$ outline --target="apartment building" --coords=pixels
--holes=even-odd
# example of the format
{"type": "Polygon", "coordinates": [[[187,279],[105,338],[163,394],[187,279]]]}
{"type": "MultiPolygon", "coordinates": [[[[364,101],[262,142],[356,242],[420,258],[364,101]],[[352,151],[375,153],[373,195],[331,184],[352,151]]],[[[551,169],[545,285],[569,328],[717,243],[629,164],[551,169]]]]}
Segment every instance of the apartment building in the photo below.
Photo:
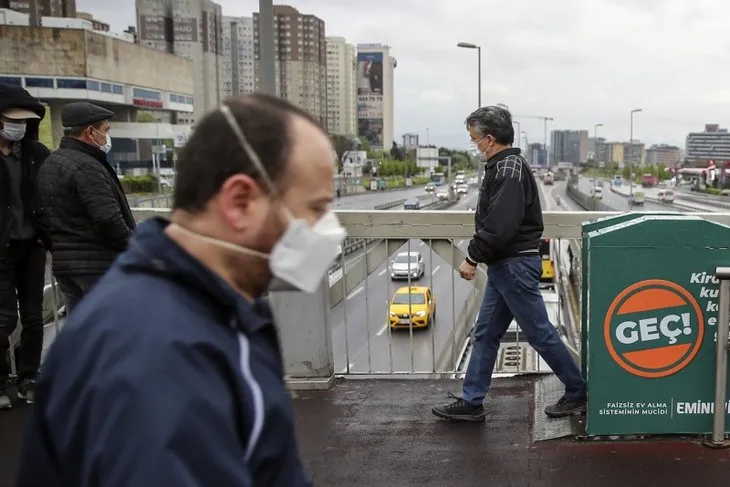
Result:
{"type": "MultiPolygon", "coordinates": [[[[323,126],[328,127],[327,116],[327,82],[325,22],[314,15],[300,13],[297,9],[286,5],[273,5],[274,21],[275,89],[277,96],[286,99],[306,110],[321,122],[323,126]]],[[[260,78],[260,54],[259,13],[254,13],[253,21],[254,27],[254,65],[255,81],[258,86],[260,78]]]]}
{"type": "Polygon", "coordinates": [[[589,138],[587,130],[555,130],[551,132],[552,162],[570,162],[576,164],[584,162],[588,159],[589,138]]]}
{"type": "Polygon", "coordinates": [[[669,168],[674,168],[681,159],[681,150],[678,146],[664,145],[654,145],[646,150],[646,160],[647,164],[658,165],[662,165],[669,168]]]}
{"type": "Polygon", "coordinates": [[[136,0],[137,14],[138,36],[140,44],[159,50],[175,54],[192,60],[194,65],[194,114],[189,120],[178,120],[178,123],[192,124],[206,112],[219,106],[221,100],[219,78],[220,65],[222,61],[221,51],[223,19],[221,6],[210,0],[136,0]]]}
{"type": "Polygon", "coordinates": [[[222,30],[222,41],[221,52],[222,56],[219,75],[220,91],[221,100],[225,100],[230,97],[254,92],[256,88],[254,69],[254,34],[253,17],[223,17],[222,30]]]}
{"type": "Polygon", "coordinates": [[[76,6],[76,0],[0,0],[0,8],[6,8],[30,15],[30,25],[35,26],[40,26],[42,17],[77,17],[76,6]]]}
{"type": "Polygon", "coordinates": [[[716,124],[707,124],[704,131],[689,133],[686,139],[686,160],[689,165],[700,167],[704,167],[711,161],[717,162],[730,160],[730,133],[725,129],[721,128],[716,124]]]}
{"type": "Polygon", "coordinates": [[[355,75],[357,63],[355,46],[348,44],[345,38],[339,37],[326,37],[327,99],[327,126],[329,134],[348,135],[357,135],[357,97],[355,79],[355,75]]]}

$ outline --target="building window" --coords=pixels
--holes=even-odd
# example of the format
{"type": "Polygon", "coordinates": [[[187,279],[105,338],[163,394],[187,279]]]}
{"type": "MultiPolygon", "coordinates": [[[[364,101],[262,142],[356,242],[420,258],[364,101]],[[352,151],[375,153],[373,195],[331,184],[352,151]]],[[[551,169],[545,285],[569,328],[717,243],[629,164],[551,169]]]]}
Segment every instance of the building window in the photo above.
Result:
{"type": "Polygon", "coordinates": [[[193,105],[193,97],[185,97],[186,103],[190,105],[193,105]]]}
{"type": "Polygon", "coordinates": [[[112,93],[112,85],[109,83],[103,83],[102,81],[101,86],[101,91],[105,93],[112,93]]]}
{"type": "Polygon", "coordinates": [[[100,83],[96,81],[87,80],[87,89],[90,90],[96,91],[100,91],[100,83]]]}
{"type": "Polygon", "coordinates": [[[87,89],[87,80],[83,79],[57,79],[57,88],[62,89],[87,89]]]}
{"type": "Polygon", "coordinates": [[[54,88],[54,78],[33,78],[25,77],[25,83],[26,87],[37,88],[54,88]]]}
{"type": "Polygon", "coordinates": [[[137,88],[133,88],[133,97],[138,99],[158,101],[161,101],[162,99],[161,93],[154,91],[145,89],[137,88]]]}
{"type": "Polygon", "coordinates": [[[170,102],[175,103],[179,103],[178,99],[178,95],[174,94],[170,94],[169,96],[170,98],[170,102]]]}
{"type": "Polygon", "coordinates": [[[8,84],[13,85],[22,86],[22,79],[19,77],[12,77],[0,76],[0,83],[8,84]]]}
{"type": "Polygon", "coordinates": [[[117,95],[123,95],[124,93],[123,86],[119,85],[112,85],[113,93],[117,95]]]}

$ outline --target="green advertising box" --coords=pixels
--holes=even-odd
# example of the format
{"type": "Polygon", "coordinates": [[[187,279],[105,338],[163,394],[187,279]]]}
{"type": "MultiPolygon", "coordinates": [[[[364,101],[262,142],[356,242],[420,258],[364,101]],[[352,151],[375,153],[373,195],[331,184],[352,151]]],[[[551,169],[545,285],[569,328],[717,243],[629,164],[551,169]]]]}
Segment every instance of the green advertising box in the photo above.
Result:
{"type": "MultiPolygon", "coordinates": [[[[588,381],[589,395],[586,431],[590,435],[709,433],[712,429],[714,401],[719,281],[714,278],[715,267],[730,265],[730,227],[707,221],[693,215],[640,215],[616,224],[589,232],[587,252],[588,319],[588,381]]],[[[730,408],[728,401],[725,405],[726,414],[730,408]]],[[[730,425],[730,413],[725,424],[730,425]]]]}
{"type": "Polygon", "coordinates": [[[672,212],[642,213],[631,212],[606,217],[583,223],[581,231],[582,235],[581,250],[581,275],[582,279],[581,294],[581,308],[580,312],[581,326],[581,370],[584,377],[588,377],[587,365],[588,343],[588,317],[590,304],[588,298],[588,280],[587,276],[588,268],[588,258],[590,243],[588,235],[592,232],[641,217],[647,214],[668,215],[675,215],[680,213],[672,212]]]}

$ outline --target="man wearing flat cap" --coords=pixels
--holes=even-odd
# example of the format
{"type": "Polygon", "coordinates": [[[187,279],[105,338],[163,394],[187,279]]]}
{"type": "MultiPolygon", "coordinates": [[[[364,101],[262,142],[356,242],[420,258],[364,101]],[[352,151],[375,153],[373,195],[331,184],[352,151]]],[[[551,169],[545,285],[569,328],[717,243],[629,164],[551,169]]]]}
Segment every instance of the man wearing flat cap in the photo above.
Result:
{"type": "Polygon", "coordinates": [[[41,212],[34,190],[38,169],[49,155],[48,149],[38,141],[39,124],[45,113],[45,108],[22,87],[8,84],[0,84],[0,409],[10,409],[13,404],[5,389],[11,368],[8,360],[9,337],[18,325],[18,311],[22,328],[20,343],[15,352],[16,371],[19,379],[18,388],[18,399],[32,403],[36,375],[40,362],[43,338],[43,292],[45,277],[46,253],[50,243],[48,233],[42,223],[41,212]]]}
{"type": "Polygon", "coordinates": [[[64,135],[59,148],[49,156],[38,175],[38,193],[43,206],[53,245],[52,256],[53,272],[64,296],[66,312],[70,313],[79,301],[105,272],[120,252],[124,250],[135,227],[135,223],[122,187],[115,172],[107,160],[107,154],[111,148],[109,119],[113,119],[114,113],[104,108],[85,102],[66,104],[61,113],[64,135]]]}

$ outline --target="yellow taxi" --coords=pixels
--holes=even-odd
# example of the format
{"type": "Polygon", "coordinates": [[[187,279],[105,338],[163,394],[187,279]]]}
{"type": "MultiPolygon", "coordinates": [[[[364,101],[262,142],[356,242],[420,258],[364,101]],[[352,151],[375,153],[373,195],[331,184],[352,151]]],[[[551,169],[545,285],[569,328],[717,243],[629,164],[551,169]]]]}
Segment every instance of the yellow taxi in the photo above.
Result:
{"type": "Polygon", "coordinates": [[[394,295],[390,302],[388,321],[391,329],[402,328],[409,328],[412,323],[413,328],[427,328],[433,323],[436,315],[435,300],[430,288],[419,286],[406,286],[398,289],[394,295]]]}

